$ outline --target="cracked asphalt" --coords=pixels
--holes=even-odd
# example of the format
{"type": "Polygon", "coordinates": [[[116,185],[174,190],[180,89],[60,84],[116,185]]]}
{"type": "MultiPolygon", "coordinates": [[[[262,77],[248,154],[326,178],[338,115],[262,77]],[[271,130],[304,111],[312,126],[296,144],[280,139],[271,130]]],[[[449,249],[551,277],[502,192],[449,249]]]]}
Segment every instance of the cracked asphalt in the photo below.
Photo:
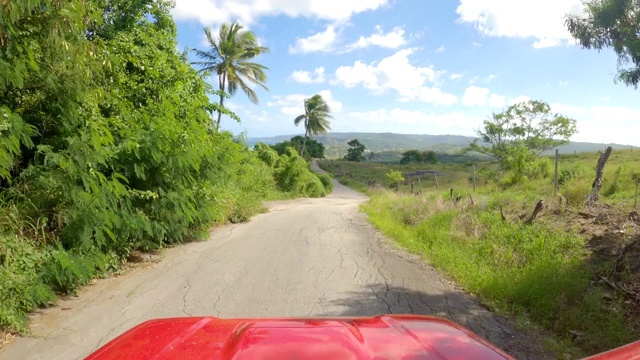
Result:
{"type": "Polygon", "coordinates": [[[270,212],[255,216],[249,223],[226,226],[213,230],[208,241],[187,244],[167,250],[162,261],[137,268],[121,276],[97,281],[81,290],[78,296],[60,300],[57,306],[37,312],[32,318],[32,336],[20,338],[0,350],[0,359],[81,359],[128,329],[148,319],[185,316],[250,317],[362,316],[393,313],[438,315],[451,319],[469,328],[520,359],[538,359],[550,357],[541,351],[542,336],[517,329],[510,320],[493,314],[468,295],[458,289],[421,260],[395,248],[369,224],[357,207],[368,198],[335,182],[334,193],[323,199],[301,199],[268,203],[270,212]]]}

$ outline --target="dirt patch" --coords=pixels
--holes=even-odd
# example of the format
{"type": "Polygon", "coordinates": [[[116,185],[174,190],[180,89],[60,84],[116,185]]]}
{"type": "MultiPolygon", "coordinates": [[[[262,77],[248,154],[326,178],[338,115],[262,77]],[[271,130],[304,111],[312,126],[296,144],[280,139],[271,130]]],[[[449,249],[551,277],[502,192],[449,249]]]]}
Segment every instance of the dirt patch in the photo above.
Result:
{"type": "Polygon", "coordinates": [[[592,206],[586,206],[578,210],[564,207],[560,203],[549,206],[543,215],[547,223],[564,231],[576,233],[583,237],[585,244],[587,262],[593,274],[593,283],[606,289],[603,297],[611,302],[611,306],[617,306],[621,303],[635,331],[640,333],[640,280],[640,214],[635,210],[630,211],[622,207],[604,203],[598,203],[592,206]]]}

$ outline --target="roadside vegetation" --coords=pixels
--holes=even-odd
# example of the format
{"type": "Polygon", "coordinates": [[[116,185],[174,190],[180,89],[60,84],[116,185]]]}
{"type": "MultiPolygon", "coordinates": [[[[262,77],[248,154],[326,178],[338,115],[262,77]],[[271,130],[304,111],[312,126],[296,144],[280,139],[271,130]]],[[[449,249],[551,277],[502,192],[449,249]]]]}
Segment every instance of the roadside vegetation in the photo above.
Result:
{"type": "Polygon", "coordinates": [[[207,32],[209,46],[225,42],[224,52],[196,51],[203,60],[200,73],[189,63],[187,53],[176,53],[176,31],[168,1],[77,0],[61,1],[40,0],[27,2],[8,2],[0,12],[0,23],[5,31],[0,34],[0,242],[0,331],[28,332],[27,313],[55,302],[57,294],[73,294],[82,285],[120,269],[134,250],[156,250],[179,243],[207,238],[209,227],[228,222],[240,222],[263,210],[262,200],[302,196],[324,196],[331,188],[331,182],[310,172],[308,165],[291,146],[282,154],[259,147],[253,152],[231,133],[218,131],[222,116],[240,120],[224,106],[224,99],[240,88],[255,102],[258,96],[242,81],[247,80],[266,89],[266,67],[248,61],[269,49],[257,47],[254,35],[236,24],[222,26],[218,39],[207,32]],[[205,81],[210,75],[217,75],[220,87],[215,89],[205,81]],[[218,102],[210,101],[209,96],[218,97],[218,102]]]}
{"type": "Polygon", "coordinates": [[[531,323],[553,333],[558,341],[549,344],[549,350],[580,356],[596,353],[631,342],[640,337],[640,314],[637,309],[640,292],[640,217],[635,209],[640,165],[640,153],[629,150],[612,152],[604,168],[599,196],[590,206],[586,203],[592,195],[597,163],[605,152],[558,156],[558,190],[554,192],[554,157],[540,156],[543,151],[562,144],[575,130],[576,122],[551,113],[543,102],[529,102],[516,105],[491,117],[480,131],[486,146],[471,145],[468,151],[480,151],[491,155],[494,160],[465,163],[401,164],[323,160],[318,163],[345,184],[370,195],[370,201],[362,206],[374,225],[401,246],[421,256],[495,311],[512,314],[525,323],[531,323]],[[561,131],[545,122],[527,122],[526,118],[545,119],[545,115],[565,131],[565,139],[557,136],[561,131]],[[545,129],[556,135],[552,139],[546,135],[545,129]],[[496,137],[484,136],[490,131],[496,137]]]}

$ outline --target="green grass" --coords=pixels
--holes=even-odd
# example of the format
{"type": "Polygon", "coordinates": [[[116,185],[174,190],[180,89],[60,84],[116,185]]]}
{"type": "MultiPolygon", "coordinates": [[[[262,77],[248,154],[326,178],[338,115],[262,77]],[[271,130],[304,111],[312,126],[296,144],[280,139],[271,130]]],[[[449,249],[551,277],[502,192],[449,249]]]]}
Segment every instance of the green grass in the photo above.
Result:
{"type": "Polygon", "coordinates": [[[370,202],[362,206],[373,224],[404,248],[421,255],[434,266],[443,271],[467,290],[479,296],[494,309],[513,314],[536,323],[556,334],[560,340],[571,340],[571,331],[583,333],[584,337],[577,345],[586,353],[593,353],[621,345],[635,339],[626,324],[622,312],[606,305],[600,289],[591,286],[583,240],[579,236],[559,230],[550,229],[542,225],[528,225],[501,221],[499,213],[478,209],[461,210],[439,196],[420,198],[388,192],[382,192],[372,195],[370,202]]]}
{"type": "MultiPolygon", "coordinates": [[[[632,320],[625,317],[627,305],[621,299],[604,296],[605,290],[596,282],[598,270],[608,265],[601,263],[594,265],[594,256],[585,246],[585,238],[565,222],[563,216],[569,216],[582,208],[591,189],[598,153],[560,156],[559,169],[563,174],[559,192],[570,204],[568,215],[544,216],[528,226],[519,218],[530,213],[538,200],[543,199],[552,210],[558,208],[558,200],[554,195],[552,177],[529,180],[507,188],[502,184],[504,174],[499,173],[496,163],[476,163],[478,187],[474,193],[471,184],[472,168],[471,164],[443,164],[419,166],[406,166],[369,163],[348,163],[341,161],[324,161],[320,165],[345,184],[370,195],[370,201],[362,207],[376,226],[399,245],[421,256],[454,280],[468,291],[477,295],[495,311],[510,313],[525,322],[537,324],[555,335],[549,348],[576,356],[600,352],[633,341],[640,335],[632,320]],[[442,171],[448,174],[439,178],[440,192],[436,189],[435,178],[422,179],[422,196],[409,196],[410,185],[401,185],[399,192],[370,189],[366,184],[372,180],[386,188],[384,175],[391,170],[411,172],[417,169],[442,171]],[[457,206],[449,199],[449,188],[454,188],[454,195],[460,194],[463,199],[457,206]],[[501,221],[500,208],[507,215],[507,221],[501,221]],[[470,207],[469,194],[473,197],[476,206],[470,207]]],[[[636,188],[631,174],[640,170],[640,152],[614,151],[605,168],[601,201],[626,210],[632,206],[636,188]]]]}

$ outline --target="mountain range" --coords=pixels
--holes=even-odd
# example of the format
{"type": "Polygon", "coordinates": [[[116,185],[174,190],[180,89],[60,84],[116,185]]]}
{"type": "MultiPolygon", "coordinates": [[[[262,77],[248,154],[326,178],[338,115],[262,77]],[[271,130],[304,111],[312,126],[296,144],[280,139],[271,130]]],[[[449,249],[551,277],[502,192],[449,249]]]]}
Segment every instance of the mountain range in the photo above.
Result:
{"type": "MultiPolygon", "coordinates": [[[[348,147],[347,142],[352,139],[358,139],[360,143],[364,144],[368,151],[374,152],[397,153],[411,149],[430,150],[446,154],[454,154],[466,147],[476,138],[468,136],[454,135],[429,135],[385,133],[347,132],[342,133],[333,132],[313,138],[325,145],[327,158],[338,157],[345,154],[348,147]]],[[[609,145],[614,149],[631,149],[630,145],[581,142],[572,142],[558,147],[559,154],[568,154],[582,152],[593,152],[603,150],[609,145]]],[[[247,139],[247,143],[252,147],[258,142],[262,142],[271,145],[288,140],[295,135],[282,135],[273,137],[251,138],[247,139]]]]}

